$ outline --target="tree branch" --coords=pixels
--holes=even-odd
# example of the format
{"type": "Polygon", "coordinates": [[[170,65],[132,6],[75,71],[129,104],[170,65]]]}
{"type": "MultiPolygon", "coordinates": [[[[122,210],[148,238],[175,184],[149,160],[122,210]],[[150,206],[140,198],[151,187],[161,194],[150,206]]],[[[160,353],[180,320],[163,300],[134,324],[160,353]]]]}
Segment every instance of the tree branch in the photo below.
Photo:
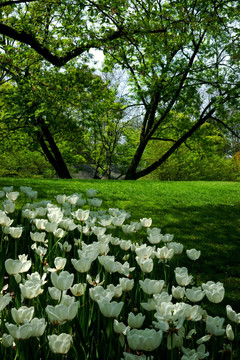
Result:
{"type": "Polygon", "coordinates": [[[10,1],[6,1],[0,4],[0,8],[3,7],[10,5],[18,4],[23,3],[28,3],[38,1],[36,0],[12,0],[10,1]]]}
{"type": "Polygon", "coordinates": [[[183,73],[182,77],[173,97],[169,103],[163,114],[159,118],[151,129],[148,129],[148,133],[146,137],[147,140],[151,138],[160,125],[165,119],[174,105],[178,98],[184,85],[185,81],[187,78],[190,70],[196,57],[199,50],[201,44],[205,35],[206,31],[204,31],[199,40],[197,44],[194,45],[194,50],[192,54],[188,64],[185,71],[183,73]]]}
{"type": "Polygon", "coordinates": [[[159,166],[166,160],[170,157],[170,156],[176,149],[180,147],[181,144],[185,143],[188,138],[198,129],[199,129],[202,124],[206,122],[207,119],[211,118],[215,111],[215,108],[212,108],[207,114],[206,111],[210,106],[210,103],[204,110],[198,121],[193,125],[191,129],[190,129],[182,135],[162,157],[149,166],[143,170],[136,173],[134,178],[137,179],[149,174],[150,173],[155,170],[159,166]]]}
{"type": "Polygon", "coordinates": [[[148,140],[152,140],[167,141],[176,142],[176,140],[169,138],[162,138],[156,137],[152,137],[148,140]]]}
{"type": "MultiPolygon", "coordinates": [[[[12,38],[12,39],[28,45],[52,64],[58,67],[62,66],[72,59],[82,54],[92,48],[99,49],[106,43],[122,37],[126,37],[125,38],[134,34],[140,34],[145,32],[139,29],[131,32],[123,32],[122,29],[117,30],[110,33],[104,37],[96,39],[91,40],[86,44],[75,48],[67,52],[62,56],[58,56],[50,52],[48,48],[42,44],[32,35],[23,30],[18,31],[11,27],[0,22],[0,34],[12,38]]],[[[152,32],[165,32],[165,29],[156,29],[152,32]]]]}
{"type": "Polygon", "coordinates": [[[239,139],[240,139],[240,135],[239,135],[227,125],[221,120],[215,117],[211,116],[211,120],[212,119],[218,122],[231,132],[233,135],[239,139]]]}

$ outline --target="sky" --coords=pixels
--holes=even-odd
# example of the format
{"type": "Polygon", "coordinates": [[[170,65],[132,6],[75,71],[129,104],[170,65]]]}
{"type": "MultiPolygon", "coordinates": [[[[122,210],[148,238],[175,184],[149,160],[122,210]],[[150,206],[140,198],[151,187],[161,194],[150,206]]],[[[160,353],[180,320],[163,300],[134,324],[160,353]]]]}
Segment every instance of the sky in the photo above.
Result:
{"type": "Polygon", "coordinates": [[[94,57],[91,62],[92,62],[92,65],[97,68],[100,68],[104,59],[104,56],[102,51],[101,50],[91,49],[90,49],[89,53],[93,55],[94,55],[94,57]]]}

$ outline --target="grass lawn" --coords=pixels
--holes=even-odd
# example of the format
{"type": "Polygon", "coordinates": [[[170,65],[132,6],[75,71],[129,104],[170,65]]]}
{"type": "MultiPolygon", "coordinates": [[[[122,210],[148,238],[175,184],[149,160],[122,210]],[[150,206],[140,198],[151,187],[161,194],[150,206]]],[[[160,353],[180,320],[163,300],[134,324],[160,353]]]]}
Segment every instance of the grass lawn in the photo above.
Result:
{"type": "Polygon", "coordinates": [[[20,185],[31,186],[39,193],[38,199],[53,199],[58,194],[64,194],[69,195],[75,192],[83,192],[87,189],[94,188],[98,190],[99,196],[103,201],[102,208],[113,208],[125,209],[132,214],[131,220],[138,220],[145,217],[153,219],[152,227],[160,227],[163,233],[174,234],[174,241],[183,243],[185,249],[195,248],[202,251],[201,259],[194,263],[184,255],[179,266],[186,266],[200,282],[205,282],[210,280],[223,282],[226,290],[226,295],[222,304],[215,306],[213,310],[218,315],[225,316],[225,304],[231,304],[235,311],[240,312],[240,188],[240,184],[232,182],[169,182],[147,181],[116,181],[82,180],[43,180],[0,178],[0,191],[3,186],[13,185],[16,191],[20,185]]]}

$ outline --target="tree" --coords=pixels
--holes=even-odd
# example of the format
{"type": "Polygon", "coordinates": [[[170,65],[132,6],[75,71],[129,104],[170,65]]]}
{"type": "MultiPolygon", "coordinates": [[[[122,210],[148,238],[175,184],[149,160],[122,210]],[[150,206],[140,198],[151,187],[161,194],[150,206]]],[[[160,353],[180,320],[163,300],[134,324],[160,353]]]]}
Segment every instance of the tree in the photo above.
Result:
{"type": "MultiPolygon", "coordinates": [[[[229,156],[231,149],[231,142],[222,131],[218,130],[214,124],[206,122],[186,143],[181,145],[162,165],[150,174],[147,177],[151,179],[170,180],[174,181],[179,180],[189,181],[187,180],[214,180],[237,181],[239,178],[239,165],[236,156],[229,156]]],[[[171,141],[162,143],[151,142],[144,155],[142,160],[145,166],[152,163],[166,152],[171,145],[171,141]]],[[[182,114],[175,114],[175,119],[179,119],[180,122],[182,114]]],[[[174,128],[171,132],[177,131],[174,128]]]]}
{"type": "Polygon", "coordinates": [[[113,178],[120,178],[126,171],[137,141],[136,133],[138,132],[136,121],[137,114],[135,107],[127,105],[127,94],[126,90],[127,84],[125,76],[127,74],[119,71],[114,73],[101,73],[102,80],[107,84],[109,91],[109,96],[103,100],[94,103],[97,109],[91,118],[91,125],[87,122],[88,128],[85,129],[85,134],[84,145],[88,152],[88,160],[95,168],[95,177],[106,177],[110,179],[114,170],[113,178]],[[132,141],[134,132],[136,140],[132,141]]]}
{"type": "MultiPolygon", "coordinates": [[[[29,131],[29,135],[36,138],[41,146],[42,150],[60,177],[71,177],[65,162],[53,136],[53,130],[50,131],[54,116],[58,118],[57,124],[59,127],[59,112],[64,117],[64,113],[58,105],[53,109],[46,104],[46,93],[44,98],[37,93],[48,87],[49,93],[49,84],[39,75],[42,71],[49,76],[49,68],[47,71],[44,62],[40,63],[42,56],[56,66],[63,66],[71,60],[87,51],[92,47],[96,47],[96,40],[103,42],[111,41],[120,36],[118,31],[107,29],[106,33],[100,40],[98,25],[96,26],[95,37],[89,33],[88,27],[93,25],[92,16],[96,16],[98,10],[96,6],[79,4],[79,13],[75,14],[77,4],[66,1],[60,3],[53,1],[28,1],[5,1],[0,4],[1,17],[0,30],[2,36],[1,41],[4,51],[0,55],[2,64],[6,66],[11,65],[11,69],[6,69],[6,74],[11,76],[13,68],[17,74],[14,79],[18,81],[18,102],[29,106],[23,106],[17,120],[24,118],[24,127],[29,131]],[[38,74],[37,86],[32,85],[36,80],[30,75],[31,70],[38,74]],[[9,38],[14,39],[15,43],[10,43],[9,38]],[[22,42],[24,46],[20,46],[16,41],[22,42]],[[64,54],[59,55],[60,48],[64,54]],[[19,60],[21,64],[21,69],[19,72],[19,60]]],[[[65,101],[66,94],[60,90],[62,85],[59,81],[56,87],[52,86],[52,95],[57,93],[62,95],[61,104],[65,101]]],[[[80,81],[80,88],[86,85],[86,75],[80,81]]],[[[53,82],[60,80],[55,71],[53,82]]],[[[102,86],[98,90],[100,95],[102,86]]],[[[68,83],[67,88],[72,90],[68,83]]],[[[62,122],[61,132],[64,127],[62,122]]],[[[72,80],[68,75],[68,81],[72,80]]],[[[68,129],[71,123],[68,121],[68,129]]],[[[69,71],[69,67],[64,71],[69,71]]]]}
{"type": "MultiPolygon", "coordinates": [[[[52,64],[59,67],[64,65],[72,59],[87,52],[92,48],[99,49],[120,38],[124,39],[133,34],[145,34],[145,29],[137,26],[132,26],[129,11],[129,6],[131,7],[127,0],[120,1],[116,0],[110,2],[106,0],[96,1],[88,0],[84,2],[79,0],[73,1],[65,0],[61,1],[49,0],[42,1],[40,0],[12,0],[4,1],[0,4],[1,17],[0,28],[0,34],[27,45],[33,49],[45,59],[52,64]],[[128,24],[123,25],[127,20],[128,24]]],[[[155,32],[163,32],[161,28],[152,30],[155,32]]]]}
{"type": "Polygon", "coordinates": [[[137,179],[150,173],[162,164],[206,122],[214,122],[227,127],[226,117],[223,117],[224,109],[231,107],[237,108],[239,104],[239,59],[233,52],[233,45],[236,40],[235,36],[239,31],[233,20],[238,6],[236,2],[216,1],[166,1],[153,3],[141,2],[144,7],[141,11],[143,21],[146,27],[147,18],[151,28],[157,20],[165,31],[161,35],[157,34],[140,38],[135,36],[132,40],[132,44],[116,48],[109,52],[109,60],[112,67],[112,58],[124,68],[128,69],[135,98],[144,105],[145,110],[141,126],[141,133],[137,148],[126,174],[126,179],[137,179]],[[178,133],[171,137],[171,144],[161,156],[145,168],[141,168],[141,160],[144,152],[151,141],[169,142],[169,128],[173,126],[172,121],[172,111],[183,113],[191,118],[190,122],[186,121],[178,133]]]}
{"type": "MultiPolygon", "coordinates": [[[[3,177],[15,176],[26,177],[42,177],[49,178],[54,176],[54,172],[51,166],[48,161],[44,158],[40,152],[33,150],[29,144],[29,138],[27,134],[23,131],[19,129],[12,132],[8,133],[7,137],[1,136],[0,145],[0,176],[3,177]]],[[[0,122],[0,131],[1,135],[6,133],[3,122],[0,122]]]]}
{"type": "MultiPolygon", "coordinates": [[[[95,126],[94,119],[100,120],[114,105],[117,110],[113,91],[107,87],[100,78],[84,65],[75,64],[66,66],[61,72],[56,68],[48,68],[40,63],[32,60],[18,66],[15,58],[14,65],[9,61],[9,55],[15,54],[15,48],[8,45],[8,52],[2,44],[2,48],[6,54],[5,61],[0,65],[7,74],[11,74],[11,85],[2,85],[0,90],[2,101],[1,107],[2,111],[2,120],[5,124],[5,130],[0,137],[5,138],[7,134],[21,130],[28,134],[28,147],[36,150],[40,149],[51,164],[60,178],[71,178],[67,165],[77,164],[81,158],[83,162],[86,155],[86,150],[78,144],[83,143],[85,132],[95,126]]],[[[119,104],[119,109],[123,106],[119,104]]]]}
{"type": "Polygon", "coordinates": [[[90,0],[73,2],[65,1],[58,2],[49,0],[43,3],[38,1],[5,1],[1,5],[3,21],[0,25],[0,33],[28,45],[53,65],[62,66],[72,59],[87,52],[91,48],[103,49],[105,55],[109,57],[108,65],[119,64],[129,72],[132,96],[144,109],[139,141],[134,155],[126,173],[126,179],[137,179],[150,173],[164,162],[206,122],[214,122],[229,128],[226,119],[222,116],[227,108],[239,108],[239,56],[236,50],[239,40],[239,1],[213,0],[162,0],[150,2],[146,0],[112,1],[101,0],[97,1],[90,0]],[[141,160],[144,152],[151,141],[170,141],[164,136],[169,126],[172,111],[184,113],[191,117],[191,121],[186,124],[176,137],[171,139],[172,144],[163,155],[145,168],[141,168],[141,160]]]}

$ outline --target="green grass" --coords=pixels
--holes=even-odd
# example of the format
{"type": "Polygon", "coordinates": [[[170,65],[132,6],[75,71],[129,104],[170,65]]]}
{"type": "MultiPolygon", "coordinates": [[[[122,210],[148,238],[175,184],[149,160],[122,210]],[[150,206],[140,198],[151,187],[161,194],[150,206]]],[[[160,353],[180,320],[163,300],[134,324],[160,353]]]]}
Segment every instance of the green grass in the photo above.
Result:
{"type": "MultiPolygon", "coordinates": [[[[231,304],[235,311],[240,312],[240,263],[239,259],[240,253],[240,184],[232,182],[169,182],[147,181],[108,181],[86,180],[43,180],[0,178],[0,189],[4,186],[13,185],[16,190],[20,185],[31,186],[40,193],[38,199],[54,199],[54,195],[61,194],[69,195],[75,192],[83,192],[90,187],[98,190],[99,196],[103,201],[103,208],[117,207],[129,211],[132,215],[132,220],[138,220],[144,217],[150,217],[154,220],[152,226],[160,227],[163,233],[169,233],[174,234],[174,240],[183,243],[185,249],[195,248],[201,250],[202,254],[199,261],[193,263],[184,254],[184,264],[197,278],[203,282],[210,280],[223,282],[226,290],[225,301],[220,305],[223,310],[226,304],[231,304]]],[[[216,306],[216,313],[220,312],[216,306]]]]}

